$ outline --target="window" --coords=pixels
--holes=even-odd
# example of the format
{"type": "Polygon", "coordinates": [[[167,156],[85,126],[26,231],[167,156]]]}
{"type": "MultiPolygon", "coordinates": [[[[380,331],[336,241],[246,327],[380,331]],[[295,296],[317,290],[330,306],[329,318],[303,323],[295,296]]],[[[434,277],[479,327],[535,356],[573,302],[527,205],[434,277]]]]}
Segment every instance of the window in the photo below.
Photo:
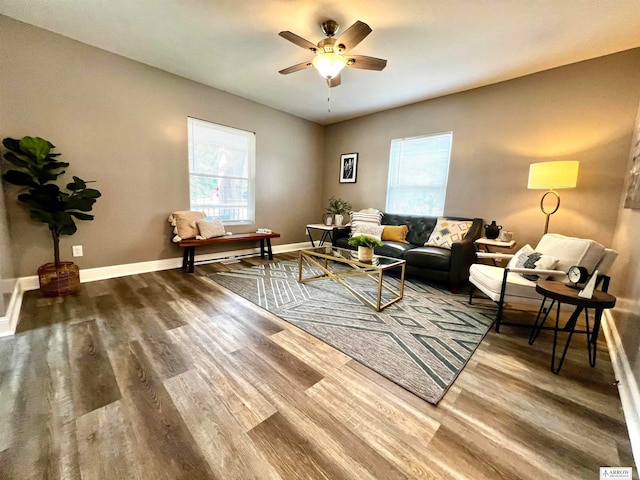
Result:
{"type": "Polygon", "coordinates": [[[452,137],[452,132],[440,134],[402,139],[395,139],[391,141],[386,209],[387,212],[392,213],[437,216],[443,215],[448,175],[452,137]]]}
{"type": "Polygon", "coordinates": [[[255,182],[254,178],[255,164],[255,133],[249,132],[188,117],[188,133],[190,192],[190,209],[198,211],[205,211],[208,216],[216,217],[228,224],[255,224],[255,182]]]}

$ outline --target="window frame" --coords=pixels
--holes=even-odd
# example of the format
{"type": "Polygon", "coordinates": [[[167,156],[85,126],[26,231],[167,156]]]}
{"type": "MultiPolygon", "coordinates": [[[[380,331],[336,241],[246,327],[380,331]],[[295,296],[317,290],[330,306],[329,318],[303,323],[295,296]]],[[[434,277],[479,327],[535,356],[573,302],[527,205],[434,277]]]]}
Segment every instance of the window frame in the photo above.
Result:
{"type": "Polygon", "coordinates": [[[443,216],[446,205],[446,198],[451,161],[451,157],[453,145],[453,131],[442,132],[410,137],[392,139],[390,143],[386,199],[385,208],[385,212],[396,214],[438,216],[443,216]],[[449,146],[447,158],[447,166],[444,178],[444,184],[436,187],[432,185],[420,184],[409,184],[396,181],[400,175],[400,165],[403,153],[397,154],[398,160],[394,162],[394,144],[401,143],[400,149],[402,147],[402,143],[407,142],[436,137],[444,137],[449,136],[449,146]],[[442,211],[437,214],[406,211],[399,212],[395,212],[390,206],[391,195],[393,191],[404,187],[407,188],[430,189],[437,188],[441,188],[444,192],[442,200],[442,211]]]}
{"type": "MultiPolygon", "coordinates": [[[[248,192],[246,206],[247,213],[246,218],[230,220],[221,219],[225,225],[250,225],[255,224],[255,202],[256,136],[255,132],[250,131],[188,116],[187,121],[188,164],[189,186],[189,201],[190,209],[199,211],[204,210],[207,214],[206,209],[201,206],[194,206],[192,186],[192,177],[214,178],[223,179],[248,181],[248,192]],[[235,176],[206,172],[199,172],[192,170],[195,163],[193,156],[195,155],[194,148],[195,143],[193,138],[194,132],[193,126],[198,124],[216,130],[219,132],[231,134],[235,136],[241,135],[246,137],[247,141],[248,170],[248,176],[235,176]]],[[[227,208],[232,209],[244,209],[244,205],[237,204],[227,208]]],[[[208,205],[205,207],[218,208],[226,208],[223,206],[208,205]]]]}

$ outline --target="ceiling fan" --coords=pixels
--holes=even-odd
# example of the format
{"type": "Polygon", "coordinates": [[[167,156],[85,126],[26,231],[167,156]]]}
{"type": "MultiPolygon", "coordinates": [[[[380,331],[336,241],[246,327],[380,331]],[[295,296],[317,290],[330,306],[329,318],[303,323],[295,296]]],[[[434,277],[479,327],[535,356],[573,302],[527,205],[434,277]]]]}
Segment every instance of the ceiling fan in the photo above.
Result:
{"type": "Polygon", "coordinates": [[[334,87],[341,84],[341,70],[346,66],[361,69],[382,71],[385,67],[388,60],[367,56],[346,54],[357,45],[373,31],[365,22],[357,21],[352,25],[339,37],[334,38],[339,29],[339,24],[333,20],[328,20],[320,24],[322,31],[327,37],[319,41],[317,45],[289,31],[281,31],[279,35],[289,41],[316,54],[312,60],[294,65],[279,71],[280,74],[288,74],[314,66],[327,81],[328,87],[334,87]]]}

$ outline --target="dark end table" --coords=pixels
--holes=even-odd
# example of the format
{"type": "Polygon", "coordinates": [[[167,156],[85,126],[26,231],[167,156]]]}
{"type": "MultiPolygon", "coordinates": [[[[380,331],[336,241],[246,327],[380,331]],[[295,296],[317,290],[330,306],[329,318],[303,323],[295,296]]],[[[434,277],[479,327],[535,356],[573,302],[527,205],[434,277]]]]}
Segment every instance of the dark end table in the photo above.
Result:
{"type": "Polygon", "coordinates": [[[603,310],[615,307],[616,298],[604,291],[594,290],[592,298],[588,299],[577,296],[580,290],[558,281],[539,281],[536,286],[536,291],[544,297],[530,336],[529,344],[533,344],[537,337],[554,305],[557,304],[553,347],[551,363],[551,370],[554,374],[558,374],[564,361],[573,333],[585,333],[587,337],[587,346],[590,366],[595,368],[597,347],[597,343],[603,310]],[[576,307],[564,327],[560,328],[559,323],[560,307],[562,303],[570,304],[576,307]],[[558,365],[555,364],[558,330],[568,332],[568,337],[558,365]],[[585,314],[586,330],[575,330],[577,321],[583,310],[585,314]],[[588,309],[596,310],[592,330],[590,327],[588,309]],[[551,303],[545,313],[545,302],[551,298],[551,303]]]}

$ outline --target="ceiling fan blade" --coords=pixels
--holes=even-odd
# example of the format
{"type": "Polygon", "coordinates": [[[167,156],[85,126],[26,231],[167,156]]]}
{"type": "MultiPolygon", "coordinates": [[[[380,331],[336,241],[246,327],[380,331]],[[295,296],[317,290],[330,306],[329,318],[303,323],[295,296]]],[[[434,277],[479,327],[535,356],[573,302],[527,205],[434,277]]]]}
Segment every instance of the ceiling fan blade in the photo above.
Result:
{"type": "Polygon", "coordinates": [[[341,75],[342,74],[338,73],[339,74],[329,80],[329,86],[330,88],[338,86],[341,84],[341,75]]]}
{"type": "Polygon", "coordinates": [[[342,51],[347,51],[353,48],[358,44],[372,32],[372,30],[365,22],[357,21],[352,25],[336,40],[336,45],[339,45],[342,51]]]}
{"type": "Polygon", "coordinates": [[[380,71],[384,69],[387,64],[387,60],[378,58],[360,55],[353,55],[348,57],[347,66],[354,68],[369,70],[375,70],[380,71]]]}
{"type": "Polygon", "coordinates": [[[309,50],[315,53],[317,50],[317,46],[309,41],[289,31],[281,31],[278,35],[301,47],[309,50]]]}
{"type": "Polygon", "coordinates": [[[298,64],[291,66],[279,71],[280,74],[284,74],[284,75],[296,72],[307,68],[313,65],[312,64],[311,62],[303,62],[298,64]]]}

